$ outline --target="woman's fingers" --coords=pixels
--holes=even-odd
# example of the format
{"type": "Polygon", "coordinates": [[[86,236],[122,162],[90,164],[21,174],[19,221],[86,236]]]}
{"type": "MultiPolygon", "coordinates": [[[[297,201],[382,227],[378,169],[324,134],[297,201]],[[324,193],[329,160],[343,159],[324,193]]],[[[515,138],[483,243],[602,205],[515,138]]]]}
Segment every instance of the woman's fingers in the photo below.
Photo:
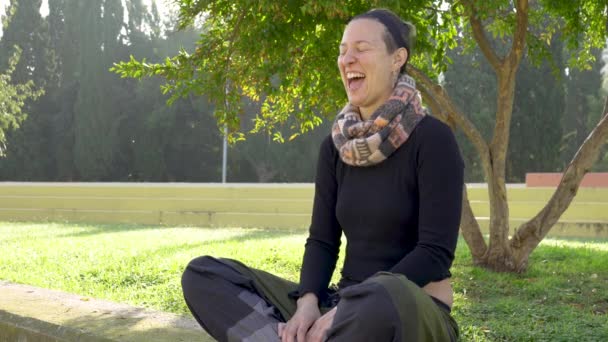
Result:
{"type": "Polygon", "coordinates": [[[316,342],[316,324],[314,324],[309,330],[306,335],[306,342],[316,342]]]}
{"type": "Polygon", "coordinates": [[[306,337],[306,342],[322,342],[322,337],[324,336],[325,328],[324,330],[325,324],[323,318],[318,319],[308,331],[306,337]]]}
{"type": "Polygon", "coordinates": [[[279,336],[282,342],[306,342],[306,336],[308,331],[318,318],[321,316],[318,307],[316,305],[312,305],[301,304],[298,308],[293,317],[286,323],[282,326],[279,326],[279,336]]]}
{"type": "Polygon", "coordinates": [[[289,322],[284,330],[284,334],[282,340],[282,342],[296,342],[296,337],[298,329],[298,326],[296,322],[289,322]]]}
{"type": "Polygon", "coordinates": [[[305,320],[292,320],[282,326],[283,327],[279,326],[279,336],[282,342],[306,342],[307,332],[314,322],[309,322],[305,320]]]}
{"type": "Polygon", "coordinates": [[[309,329],[311,325],[309,322],[302,322],[299,327],[297,331],[297,342],[306,342],[306,336],[309,329]]]}
{"type": "Polygon", "coordinates": [[[326,335],[328,330],[333,323],[334,315],[335,317],[336,307],[322,316],[321,318],[317,319],[309,330],[306,336],[306,342],[322,342],[326,335]]]}

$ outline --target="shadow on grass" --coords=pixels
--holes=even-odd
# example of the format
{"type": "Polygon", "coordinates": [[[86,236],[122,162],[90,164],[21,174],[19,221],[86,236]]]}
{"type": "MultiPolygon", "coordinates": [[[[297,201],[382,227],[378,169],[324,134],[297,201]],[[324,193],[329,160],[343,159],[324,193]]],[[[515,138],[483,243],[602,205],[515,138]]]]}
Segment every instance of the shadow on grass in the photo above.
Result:
{"type": "MultiPolygon", "coordinates": [[[[466,255],[459,261],[458,256],[453,268],[456,299],[453,313],[460,325],[464,341],[608,341],[608,250],[581,246],[568,246],[569,239],[565,240],[562,246],[542,245],[538,247],[530,258],[528,271],[522,274],[495,273],[479,267],[472,266],[470,256],[466,255]]],[[[598,240],[585,241],[600,244],[598,240]]]]}
{"type": "Polygon", "coordinates": [[[18,226],[22,229],[17,233],[13,233],[11,237],[5,236],[0,236],[2,242],[9,243],[13,243],[23,239],[23,231],[27,231],[31,232],[27,236],[28,239],[35,238],[52,238],[75,237],[83,237],[112,232],[122,232],[146,230],[154,229],[160,227],[147,226],[135,224],[124,224],[120,225],[112,224],[71,223],[52,221],[47,222],[27,221],[21,221],[19,222],[8,222],[12,225],[18,226]],[[55,233],[57,229],[63,230],[64,229],[69,230],[80,229],[82,231],[59,234],[55,233]]]}
{"type": "Polygon", "coordinates": [[[84,237],[102,234],[126,232],[153,230],[166,227],[159,226],[135,224],[106,224],[74,223],[62,223],[63,226],[70,229],[81,229],[81,231],[56,235],[57,238],[68,237],[84,237]]]}

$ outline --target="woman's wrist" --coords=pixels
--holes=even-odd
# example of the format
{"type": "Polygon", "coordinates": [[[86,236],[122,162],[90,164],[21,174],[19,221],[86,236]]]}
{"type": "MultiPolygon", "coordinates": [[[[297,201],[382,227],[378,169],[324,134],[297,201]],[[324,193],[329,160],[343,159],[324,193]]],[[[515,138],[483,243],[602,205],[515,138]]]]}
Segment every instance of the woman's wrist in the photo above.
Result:
{"type": "Polygon", "coordinates": [[[318,307],[318,300],[317,295],[311,292],[309,292],[307,293],[306,293],[297,300],[297,307],[299,308],[303,306],[313,306],[318,307]]]}

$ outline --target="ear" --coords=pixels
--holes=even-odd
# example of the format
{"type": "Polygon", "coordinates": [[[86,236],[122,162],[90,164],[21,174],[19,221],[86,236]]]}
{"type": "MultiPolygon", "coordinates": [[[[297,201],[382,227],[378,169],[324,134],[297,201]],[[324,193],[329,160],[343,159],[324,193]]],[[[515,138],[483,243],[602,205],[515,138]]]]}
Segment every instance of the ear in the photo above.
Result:
{"type": "Polygon", "coordinates": [[[403,47],[402,47],[398,49],[393,53],[393,70],[399,71],[404,64],[405,64],[407,60],[408,54],[407,50],[403,47]]]}

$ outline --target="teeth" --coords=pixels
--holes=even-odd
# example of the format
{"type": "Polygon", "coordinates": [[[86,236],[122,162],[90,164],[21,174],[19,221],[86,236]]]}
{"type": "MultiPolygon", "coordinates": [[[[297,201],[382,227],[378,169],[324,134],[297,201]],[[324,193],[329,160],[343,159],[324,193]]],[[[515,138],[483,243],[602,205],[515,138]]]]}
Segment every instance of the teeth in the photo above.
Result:
{"type": "Polygon", "coordinates": [[[349,72],[345,75],[347,75],[347,79],[360,78],[364,78],[365,76],[364,74],[356,72],[349,72]]]}

